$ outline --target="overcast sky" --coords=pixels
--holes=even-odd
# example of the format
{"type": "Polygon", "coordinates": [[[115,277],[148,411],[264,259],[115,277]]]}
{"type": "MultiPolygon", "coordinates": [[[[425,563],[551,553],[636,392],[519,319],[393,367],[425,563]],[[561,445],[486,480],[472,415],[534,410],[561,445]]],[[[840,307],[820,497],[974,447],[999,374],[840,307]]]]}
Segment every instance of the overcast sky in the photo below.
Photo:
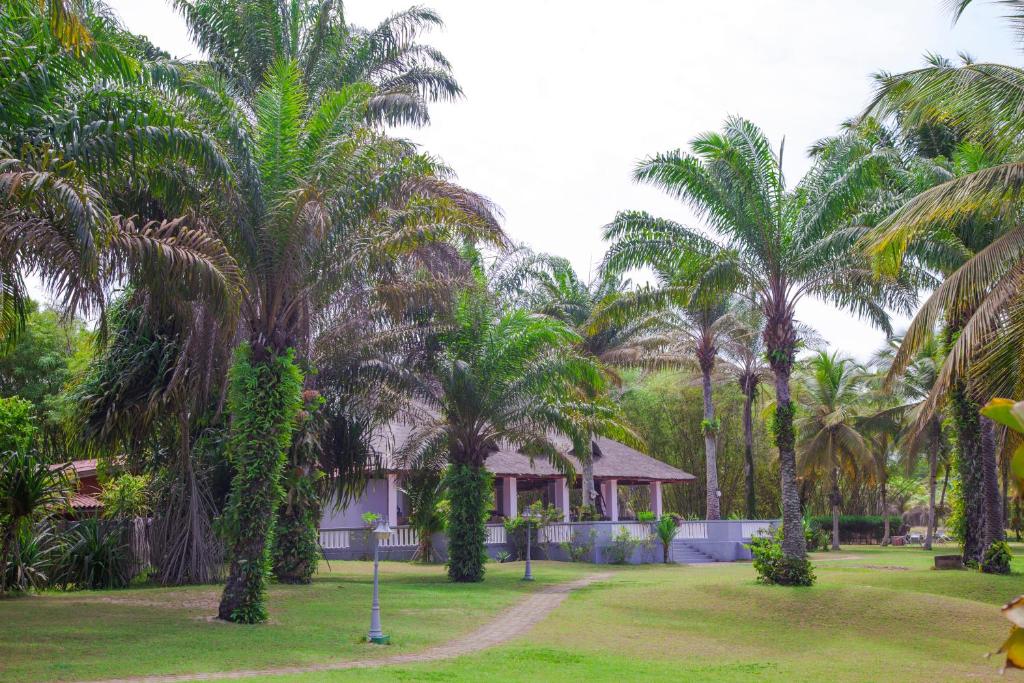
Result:
{"type": "MultiPolygon", "coordinates": [[[[953,56],[962,50],[983,61],[1019,62],[1019,53],[995,3],[977,3],[954,28],[942,0],[749,0],[729,3],[715,0],[632,0],[628,2],[421,0],[441,13],[447,26],[425,38],[448,56],[467,96],[459,102],[433,105],[430,127],[400,132],[452,166],[465,186],[492,197],[504,210],[508,234],[536,249],[566,256],[586,276],[605,253],[599,231],[620,209],[641,209],[697,226],[687,209],[650,188],[631,183],[631,168],[642,156],[685,146],[695,134],[718,127],[727,115],[742,115],[763,127],[775,144],[786,137],[784,169],[791,184],[809,167],[805,151],[814,140],[835,132],[839,123],[864,108],[872,89],[870,74],[880,70],[896,72],[918,67],[927,51],[953,56]]],[[[125,25],[177,57],[199,57],[182,22],[164,0],[106,0],[120,12],[125,25]]],[[[865,360],[884,337],[860,321],[813,301],[798,311],[804,321],[817,327],[830,343],[848,353],[865,360]]],[[[368,26],[413,2],[389,0],[349,0],[345,5],[350,22],[368,26]]]]}

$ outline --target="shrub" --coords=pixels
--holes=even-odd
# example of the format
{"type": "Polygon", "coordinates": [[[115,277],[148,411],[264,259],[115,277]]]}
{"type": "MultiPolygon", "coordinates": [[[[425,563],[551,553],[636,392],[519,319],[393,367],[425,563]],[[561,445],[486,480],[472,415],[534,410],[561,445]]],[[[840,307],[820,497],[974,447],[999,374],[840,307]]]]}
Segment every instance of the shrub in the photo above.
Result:
{"type": "Polygon", "coordinates": [[[668,563],[670,559],[669,552],[679,526],[679,519],[674,515],[665,515],[654,525],[654,530],[655,534],[661,542],[663,547],[663,559],[664,563],[668,563]]]}
{"type": "Polygon", "coordinates": [[[1012,555],[1008,544],[1004,541],[998,541],[993,543],[986,549],[980,568],[981,572],[993,574],[1009,574],[1012,555]]]}
{"type": "Polygon", "coordinates": [[[29,451],[36,440],[37,430],[33,416],[34,406],[30,401],[16,396],[0,398],[0,452],[12,451],[24,453],[29,451]]]}
{"type": "Polygon", "coordinates": [[[572,518],[577,521],[600,521],[600,515],[593,505],[581,505],[579,506],[574,506],[572,510],[572,518]]]}
{"type": "Polygon", "coordinates": [[[500,563],[505,563],[511,560],[511,556],[509,552],[504,550],[496,553],[496,561],[500,563]]]}
{"type": "Polygon", "coordinates": [[[540,541],[539,531],[544,527],[562,520],[562,512],[554,506],[543,507],[541,503],[536,503],[526,508],[531,510],[533,516],[528,520],[522,516],[505,520],[504,524],[507,542],[511,546],[513,559],[525,560],[526,550],[527,527],[530,529],[531,551],[542,549],[544,556],[548,555],[547,548],[548,544],[540,541]]]}
{"type": "Polygon", "coordinates": [[[54,574],[55,583],[60,586],[87,589],[103,589],[127,587],[133,577],[131,551],[127,538],[131,528],[123,522],[103,522],[94,517],[76,523],[67,530],[62,539],[62,547],[54,574]]]}
{"type": "Polygon", "coordinates": [[[565,542],[560,544],[561,549],[566,552],[572,562],[583,562],[589,560],[586,558],[592,557],[593,550],[596,543],[597,532],[590,528],[584,541],[582,531],[576,531],[571,542],[565,542]]]}
{"type": "Polygon", "coordinates": [[[657,518],[653,512],[649,511],[641,511],[636,514],[637,521],[642,522],[655,522],[657,518]]]}
{"type": "Polygon", "coordinates": [[[639,545],[639,542],[632,538],[627,529],[621,528],[617,534],[613,537],[612,542],[608,548],[607,553],[610,564],[626,564],[633,554],[635,550],[639,545]]]}
{"type": "Polygon", "coordinates": [[[450,467],[446,477],[446,487],[449,493],[451,505],[447,527],[448,539],[448,573],[450,580],[458,582],[478,582],[483,580],[485,571],[484,564],[486,560],[486,521],[489,511],[492,480],[488,472],[482,468],[464,464],[455,464],[450,467]]]}
{"type": "Polygon", "coordinates": [[[781,526],[774,534],[757,536],[751,540],[747,547],[751,550],[753,557],[753,565],[758,576],[757,580],[762,583],[770,585],[803,586],[813,585],[815,577],[811,563],[806,559],[784,557],[781,547],[782,530],[781,526]]]}
{"type": "Polygon", "coordinates": [[[111,519],[128,519],[147,516],[150,512],[149,495],[148,490],[150,479],[145,475],[134,475],[125,473],[107,483],[100,494],[100,500],[103,505],[103,517],[111,519]]]}
{"type": "Polygon", "coordinates": [[[803,521],[803,526],[807,550],[813,552],[818,551],[829,552],[831,545],[831,534],[827,531],[823,529],[814,527],[806,518],[803,521]]]}

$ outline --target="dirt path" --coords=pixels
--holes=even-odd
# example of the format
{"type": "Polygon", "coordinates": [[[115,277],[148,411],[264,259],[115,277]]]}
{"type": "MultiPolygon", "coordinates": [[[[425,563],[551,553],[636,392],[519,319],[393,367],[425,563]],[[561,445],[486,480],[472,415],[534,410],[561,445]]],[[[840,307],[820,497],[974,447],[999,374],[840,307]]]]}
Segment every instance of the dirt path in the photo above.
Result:
{"type": "Polygon", "coordinates": [[[504,610],[493,619],[475,631],[443,644],[418,652],[367,659],[348,660],[298,666],[188,674],[112,679],[96,683],[175,683],[181,681],[238,679],[261,676],[286,675],[326,671],[376,667],[451,659],[493,647],[525,634],[561,604],[572,591],[610,577],[610,572],[591,574],[577,580],[541,588],[518,603],[504,610]]]}

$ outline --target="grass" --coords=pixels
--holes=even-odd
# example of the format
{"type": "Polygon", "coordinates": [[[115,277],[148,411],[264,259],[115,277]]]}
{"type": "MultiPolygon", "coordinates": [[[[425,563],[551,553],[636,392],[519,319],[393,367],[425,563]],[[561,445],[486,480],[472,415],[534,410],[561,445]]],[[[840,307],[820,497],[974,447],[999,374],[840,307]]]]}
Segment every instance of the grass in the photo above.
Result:
{"type": "MultiPolygon", "coordinates": [[[[1008,628],[997,607],[1024,587],[1021,576],[999,577],[970,572],[931,571],[931,555],[919,549],[850,547],[840,553],[815,555],[818,584],[809,590],[756,585],[749,564],[617,568],[612,578],[576,592],[527,636],[486,652],[449,661],[273,678],[277,681],[374,681],[407,680],[479,681],[758,680],[819,681],[996,679],[997,661],[982,658],[1005,638],[1008,628]]],[[[368,618],[370,565],[337,562],[310,587],[273,587],[270,626],[240,627],[206,621],[218,593],[215,588],[157,589],[46,595],[0,601],[0,679],[63,680],[282,666],[365,657],[369,646],[360,643],[368,618]]],[[[463,635],[536,587],[520,583],[522,564],[491,565],[485,584],[455,585],[445,582],[442,568],[387,563],[382,595],[385,626],[396,644],[379,650],[382,656],[414,651],[463,635]]],[[[541,582],[564,581],[594,571],[594,566],[542,562],[534,571],[541,582]]],[[[1014,560],[1015,572],[1024,572],[1024,559],[1014,560]]],[[[1024,558],[1024,547],[1016,544],[1014,552],[1024,558]]]]}
{"type": "Polygon", "coordinates": [[[573,579],[592,571],[592,567],[559,563],[547,568],[532,585],[521,582],[522,564],[490,565],[485,583],[456,585],[447,581],[443,567],[382,562],[382,610],[385,632],[395,635],[395,645],[384,649],[362,643],[369,624],[372,584],[372,562],[331,562],[331,571],[325,566],[311,586],[273,585],[270,592],[271,623],[263,626],[235,626],[213,620],[221,587],[143,588],[114,591],[53,592],[0,600],[0,681],[90,680],[120,677],[288,666],[365,657],[376,652],[387,655],[413,651],[446,641],[475,628],[540,585],[573,579]]]}

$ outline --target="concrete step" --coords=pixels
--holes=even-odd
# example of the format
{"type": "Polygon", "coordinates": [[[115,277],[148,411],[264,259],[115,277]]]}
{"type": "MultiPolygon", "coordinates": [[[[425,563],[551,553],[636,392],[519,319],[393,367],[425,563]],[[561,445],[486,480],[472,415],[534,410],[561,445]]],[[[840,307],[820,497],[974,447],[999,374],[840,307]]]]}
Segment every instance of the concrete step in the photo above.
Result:
{"type": "Polygon", "coordinates": [[[672,561],[682,564],[710,563],[715,561],[712,557],[708,556],[692,546],[684,542],[676,540],[672,542],[670,557],[672,561]]]}

